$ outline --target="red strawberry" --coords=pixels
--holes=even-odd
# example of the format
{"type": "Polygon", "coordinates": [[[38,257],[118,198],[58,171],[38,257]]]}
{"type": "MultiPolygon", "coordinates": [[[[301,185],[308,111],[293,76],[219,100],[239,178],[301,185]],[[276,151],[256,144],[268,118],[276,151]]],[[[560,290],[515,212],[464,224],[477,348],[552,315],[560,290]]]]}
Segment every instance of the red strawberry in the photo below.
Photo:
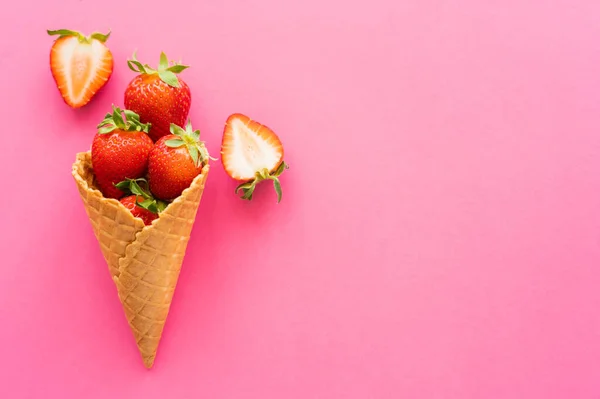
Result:
{"type": "Polygon", "coordinates": [[[146,180],[142,178],[137,179],[127,179],[121,182],[116,185],[121,191],[132,194],[121,199],[120,202],[128,208],[134,217],[138,217],[142,219],[145,225],[151,224],[167,206],[164,202],[155,200],[147,190],[148,184],[146,180]],[[147,188],[146,189],[142,188],[142,185],[147,188]]]}
{"type": "Polygon", "coordinates": [[[107,114],[102,122],[98,126],[98,132],[94,138],[92,145],[92,163],[97,184],[104,196],[110,198],[119,198],[123,196],[123,192],[114,186],[116,184],[128,178],[136,179],[143,176],[147,170],[148,156],[153,146],[153,142],[147,134],[150,125],[141,123],[137,114],[128,110],[123,111],[119,108],[113,106],[113,114],[107,114]],[[126,119],[122,118],[122,111],[125,115],[126,119]]]}
{"type": "Polygon", "coordinates": [[[158,70],[154,70],[146,64],[141,64],[133,54],[133,59],[128,61],[129,69],[139,73],[128,85],[125,92],[124,103],[125,107],[139,114],[142,122],[151,123],[150,136],[154,141],[170,133],[170,124],[174,123],[179,126],[183,126],[188,116],[191,104],[191,92],[187,85],[177,74],[189,67],[177,64],[170,65],[165,54],[161,52],[158,70]]]}
{"type": "Polygon", "coordinates": [[[233,179],[244,182],[235,189],[236,193],[242,191],[242,199],[251,200],[256,185],[263,180],[272,180],[280,203],[282,195],[281,186],[278,178],[288,166],[283,160],[284,151],[282,143],[276,134],[268,127],[257,122],[242,114],[233,114],[227,120],[224,131],[221,148],[222,162],[226,173],[233,179]]]}
{"type": "Polygon", "coordinates": [[[136,204],[139,202],[143,201],[143,197],[134,195],[130,195],[120,199],[120,202],[131,212],[133,216],[142,219],[145,225],[150,225],[154,219],[158,218],[158,214],[152,212],[136,204]]]}
{"type": "Polygon", "coordinates": [[[50,66],[53,77],[64,100],[71,107],[78,108],[87,104],[92,98],[107,82],[112,75],[113,67],[113,55],[105,44],[110,34],[93,33],[88,37],[79,32],[62,29],[53,31],[47,30],[49,35],[60,35],[52,46],[50,56],[50,66]]]}
{"type": "Polygon", "coordinates": [[[148,174],[150,190],[155,197],[167,201],[177,198],[186,188],[190,186],[195,177],[200,174],[203,166],[208,160],[209,156],[203,142],[199,141],[200,130],[193,130],[190,121],[184,130],[176,124],[171,124],[171,135],[162,137],[155,145],[150,154],[148,164],[148,174]]]}

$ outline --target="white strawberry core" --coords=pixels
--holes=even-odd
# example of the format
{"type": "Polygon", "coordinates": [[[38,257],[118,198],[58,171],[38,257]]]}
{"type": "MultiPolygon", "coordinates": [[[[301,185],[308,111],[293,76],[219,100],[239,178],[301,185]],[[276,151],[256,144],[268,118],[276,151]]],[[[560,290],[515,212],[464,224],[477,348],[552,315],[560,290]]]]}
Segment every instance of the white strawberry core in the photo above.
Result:
{"type": "Polygon", "coordinates": [[[106,54],[106,49],[104,45],[95,39],[89,44],[82,45],[75,36],[68,39],[60,49],[59,56],[63,68],[62,73],[66,76],[72,77],[65,82],[70,97],[76,102],[81,101],[84,97],[88,89],[93,82],[94,78],[98,72],[111,73],[103,67],[103,60],[106,54]]]}

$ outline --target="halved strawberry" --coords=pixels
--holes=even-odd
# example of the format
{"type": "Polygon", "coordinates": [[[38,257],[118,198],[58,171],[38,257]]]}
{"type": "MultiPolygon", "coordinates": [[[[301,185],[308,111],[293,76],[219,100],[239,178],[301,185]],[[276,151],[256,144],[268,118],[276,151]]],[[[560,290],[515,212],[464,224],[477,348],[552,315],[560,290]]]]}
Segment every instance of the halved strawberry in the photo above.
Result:
{"type": "Polygon", "coordinates": [[[227,174],[233,179],[244,182],[237,187],[235,193],[242,192],[242,199],[251,200],[256,185],[263,180],[272,180],[280,203],[282,195],[281,186],[278,178],[288,166],[283,160],[284,152],[283,146],[277,135],[268,127],[253,120],[242,114],[237,113],[230,116],[226,122],[221,147],[222,163],[227,174]]]}
{"type": "Polygon", "coordinates": [[[60,30],[47,30],[49,35],[60,35],[54,43],[50,53],[50,66],[53,77],[64,100],[68,105],[74,108],[79,108],[87,104],[92,98],[107,82],[112,75],[113,67],[113,55],[105,44],[110,34],[93,33],[88,37],[79,32],[62,29],[60,30]]]}

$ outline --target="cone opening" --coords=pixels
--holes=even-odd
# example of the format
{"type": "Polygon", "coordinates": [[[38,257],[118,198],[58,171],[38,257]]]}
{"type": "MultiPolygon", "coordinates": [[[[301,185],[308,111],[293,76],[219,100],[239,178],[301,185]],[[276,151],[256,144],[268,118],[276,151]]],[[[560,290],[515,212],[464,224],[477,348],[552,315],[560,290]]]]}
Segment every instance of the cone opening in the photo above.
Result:
{"type": "MultiPolygon", "coordinates": [[[[89,190],[95,193],[100,198],[106,201],[112,202],[116,206],[130,214],[129,210],[117,199],[109,198],[104,197],[96,182],[91,159],[91,152],[88,151],[77,154],[75,163],[73,164],[72,173],[74,177],[82,187],[85,190],[89,190]]],[[[205,178],[208,173],[210,166],[207,164],[203,166],[200,174],[194,178],[190,186],[185,189],[180,196],[170,202],[164,210],[160,213],[157,218],[152,221],[150,225],[146,225],[144,229],[153,225],[159,220],[162,214],[166,213],[173,204],[183,202],[185,197],[193,188],[197,184],[205,178]]]]}

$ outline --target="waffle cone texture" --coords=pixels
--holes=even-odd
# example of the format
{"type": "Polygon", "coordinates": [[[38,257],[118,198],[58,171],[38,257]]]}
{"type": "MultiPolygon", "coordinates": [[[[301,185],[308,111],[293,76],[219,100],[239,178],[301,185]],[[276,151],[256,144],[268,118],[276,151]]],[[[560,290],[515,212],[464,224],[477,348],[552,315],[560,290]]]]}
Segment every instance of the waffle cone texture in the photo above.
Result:
{"type": "Polygon", "coordinates": [[[201,173],[183,193],[169,205],[151,225],[145,226],[142,220],[133,216],[128,209],[115,199],[105,198],[95,185],[90,151],[78,153],[71,170],[86,211],[117,290],[119,297],[145,366],[150,369],[154,362],[182,265],[190,235],[210,167],[205,164],[201,173]]]}

